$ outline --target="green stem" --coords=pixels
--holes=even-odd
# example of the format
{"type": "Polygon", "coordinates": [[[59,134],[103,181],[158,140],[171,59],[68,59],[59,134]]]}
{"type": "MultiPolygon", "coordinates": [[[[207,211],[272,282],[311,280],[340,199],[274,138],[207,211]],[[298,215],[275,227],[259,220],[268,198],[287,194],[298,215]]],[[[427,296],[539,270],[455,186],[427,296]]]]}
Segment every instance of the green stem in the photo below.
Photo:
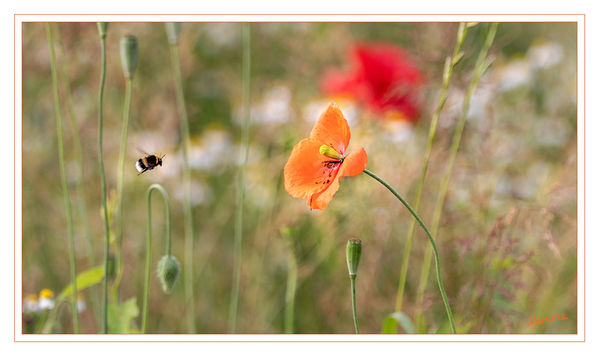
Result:
{"type": "MultiPolygon", "coordinates": [[[[433,215],[432,232],[434,236],[438,236],[438,230],[445,200],[449,186],[450,177],[460,144],[466,120],[466,117],[470,107],[470,100],[478,85],[479,80],[486,68],[487,64],[486,60],[488,51],[492,44],[497,30],[498,24],[493,22],[490,27],[476,62],[473,76],[470,83],[465,96],[462,107],[462,113],[455,131],[450,149],[450,154],[442,180],[438,196],[435,205],[433,215]]],[[[423,260],[421,275],[417,291],[417,300],[421,305],[423,299],[426,286],[430,272],[430,267],[432,260],[432,248],[427,246],[423,260]]],[[[421,330],[423,320],[421,312],[417,319],[417,329],[421,330]]]]}
{"type": "Polygon", "coordinates": [[[250,23],[242,23],[243,55],[242,67],[243,113],[244,121],[242,131],[242,143],[243,147],[242,156],[242,162],[239,168],[237,183],[237,207],[236,211],[234,251],[235,255],[233,277],[232,295],[231,297],[229,315],[229,333],[235,333],[236,329],[238,306],[241,272],[243,213],[243,208],[245,191],[244,176],[244,171],[247,164],[249,151],[249,126],[250,116],[249,112],[250,96],[250,46],[251,42],[250,31],[250,23]]]}
{"type": "Polygon", "coordinates": [[[436,265],[436,270],[439,289],[443,300],[453,334],[456,330],[453,317],[450,306],[448,302],[441,275],[440,261],[436,245],[432,236],[425,224],[415,211],[401,196],[398,192],[382,179],[367,169],[363,172],[376,180],[388,189],[409,211],[424,230],[430,242],[433,249],[436,265]]]}
{"type": "Polygon", "coordinates": [[[78,315],[77,302],[76,271],[76,261],[74,239],[74,234],[72,216],[72,211],[65,171],[63,138],[62,119],[62,115],[60,105],[60,99],[54,45],[50,23],[45,24],[50,49],[53,89],[56,115],[58,150],[58,156],[63,196],[65,207],[66,219],[68,231],[68,253],[69,259],[72,289],[71,304],[74,333],[80,333],[80,327],[78,315]]]}
{"type": "Polygon", "coordinates": [[[290,251],[288,263],[288,269],[286,289],[285,300],[285,314],[284,327],[285,333],[290,334],[294,333],[294,311],[295,299],[297,284],[298,267],[297,262],[297,258],[294,251],[293,243],[289,235],[289,247],[290,251]]]}
{"type": "Polygon", "coordinates": [[[180,117],[180,128],[183,144],[183,161],[184,167],[183,171],[184,207],[185,252],[184,256],[185,288],[185,300],[187,319],[187,327],[189,333],[195,333],[195,302],[193,284],[193,253],[194,249],[193,230],[193,220],[191,201],[191,170],[189,164],[189,153],[190,140],[189,125],[186,108],[181,70],[180,66],[178,42],[170,44],[171,63],[174,76],[177,101],[178,109],[180,117]]]}
{"type": "Polygon", "coordinates": [[[171,253],[171,244],[170,223],[171,219],[168,194],[162,186],[158,184],[152,184],[147,191],[147,210],[148,218],[147,229],[146,252],[145,281],[143,302],[142,319],[142,327],[141,332],[145,334],[147,329],[148,299],[149,301],[150,273],[152,237],[152,225],[151,202],[151,194],[153,190],[158,190],[161,194],[163,198],[165,206],[166,224],[166,230],[167,246],[166,244],[167,255],[170,259],[171,253]]]}
{"type": "MultiPolygon", "coordinates": [[[[70,83],[63,62],[58,62],[58,68],[60,79],[64,84],[68,116],[70,120],[71,129],[73,140],[73,145],[78,174],[76,181],[77,203],[80,218],[84,231],[88,262],[89,266],[95,266],[95,255],[93,241],[87,213],[85,194],[83,183],[84,177],[82,148],[77,117],[74,108],[70,83]]],[[[60,57],[64,57],[65,53],[61,39],[60,30],[57,23],[52,23],[51,27],[54,34],[54,38],[57,45],[57,53],[60,57]]],[[[93,286],[91,294],[92,306],[96,321],[99,322],[100,318],[100,302],[97,295],[96,286],[93,286]]]]}
{"type": "Polygon", "coordinates": [[[101,181],[101,197],[103,208],[105,235],[104,272],[103,295],[103,311],[102,332],[106,334],[108,331],[107,315],[108,299],[108,276],[109,254],[109,245],[110,241],[109,236],[109,228],[106,187],[106,181],[103,158],[103,99],[106,75],[106,37],[104,34],[101,38],[101,61],[102,65],[98,105],[98,156],[101,181]]]}
{"type": "MultiPolygon", "coordinates": [[[[417,187],[414,205],[415,210],[419,210],[420,201],[425,179],[432,150],[433,141],[436,134],[436,130],[441,111],[446,101],[449,83],[453,73],[453,68],[462,56],[461,48],[468,28],[465,23],[460,23],[457,35],[457,43],[451,58],[447,58],[444,68],[442,88],[438,104],[434,113],[429,130],[428,139],[424,161],[417,187]]],[[[405,244],[403,256],[395,308],[395,312],[400,312],[402,306],[411,250],[415,229],[416,220],[411,220],[405,244]]]]}
{"type": "Polygon", "coordinates": [[[117,224],[116,228],[117,240],[117,248],[118,250],[116,266],[117,267],[115,280],[113,284],[113,294],[115,299],[118,303],[118,297],[119,287],[123,272],[122,265],[123,226],[123,194],[125,161],[128,133],[128,123],[130,118],[130,114],[132,91],[132,79],[128,77],[126,79],[125,99],[123,113],[123,120],[121,138],[121,143],[118,164],[117,197],[116,207],[117,215],[117,224]]]}
{"type": "Polygon", "coordinates": [[[356,285],[356,275],[350,275],[351,293],[352,304],[353,318],[356,335],[360,333],[359,328],[357,315],[356,300],[355,283],[356,285]]]}

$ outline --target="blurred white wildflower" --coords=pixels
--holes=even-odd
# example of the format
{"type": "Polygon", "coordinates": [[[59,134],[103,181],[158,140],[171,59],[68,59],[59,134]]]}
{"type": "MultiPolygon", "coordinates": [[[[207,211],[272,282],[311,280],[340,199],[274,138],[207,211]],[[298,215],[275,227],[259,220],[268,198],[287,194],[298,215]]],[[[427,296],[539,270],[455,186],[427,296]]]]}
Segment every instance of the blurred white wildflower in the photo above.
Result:
{"type": "Polygon", "coordinates": [[[501,67],[498,68],[499,82],[499,91],[508,91],[516,88],[522,85],[530,83],[532,78],[531,67],[529,61],[524,58],[519,57],[511,60],[501,67]]]}
{"type": "MultiPolygon", "coordinates": [[[[448,128],[454,126],[460,116],[462,112],[462,108],[465,95],[464,91],[459,88],[449,88],[447,92],[447,98],[439,119],[439,123],[438,124],[440,128],[448,128]]],[[[435,95],[436,98],[440,97],[440,89],[435,95]]]]}
{"type": "Polygon", "coordinates": [[[208,36],[213,42],[214,44],[225,47],[231,47],[238,44],[241,31],[241,27],[236,23],[210,23],[205,25],[205,31],[208,36]]]}
{"type": "Polygon", "coordinates": [[[41,310],[48,310],[53,308],[54,306],[53,292],[51,290],[47,289],[43,289],[40,293],[39,297],[38,308],[41,310]]]}
{"type": "MultiPolygon", "coordinates": [[[[190,199],[192,206],[196,206],[212,201],[212,193],[209,187],[205,183],[201,181],[196,180],[191,183],[191,199],[190,199]]],[[[179,201],[183,201],[185,196],[183,186],[179,185],[174,193],[174,198],[179,201]]]]}
{"type": "Polygon", "coordinates": [[[77,309],[80,313],[81,312],[85,310],[86,310],[86,304],[81,294],[79,292],[77,295],[77,309]]]}
{"type": "Polygon", "coordinates": [[[487,108],[492,105],[497,96],[496,87],[492,83],[485,81],[486,77],[484,75],[480,80],[480,82],[477,88],[472,95],[470,102],[470,106],[467,115],[467,119],[483,119],[488,118],[488,113],[487,108]]]}
{"type": "Polygon", "coordinates": [[[189,151],[189,163],[191,168],[195,169],[208,171],[217,168],[221,168],[231,163],[234,157],[231,134],[226,131],[221,129],[207,129],[202,134],[200,138],[192,140],[189,151]]]}
{"type": "Polygon", "coordinates": [[[553,66],[561,62],[564,56],[564,52],[563,48],[560,44],[553,42],[541,42],[543,43],[536,44],[530,47],[527,52],[527,56],[531,67],[534,70],[541,69],[545,69],[553,66]]]}
{"type": "MultiPolygon", "coordinates": [[[[251,123],[263,125],[271,124],[276,125],[286,123],[294,118],[294,113],[291,107],[291,103],[292,95],[290,90],[287,86],[281,85],[276,85],[265,92],[261,101],[251,107],[250,111],[251,123]]],[[[238,125],[242,122],[242,108],[240,107],[237,111],[235,120],[238,125]]]]}
{"type": "Polygon", "coordinates": [[[36,313],[40,311],[38,300],[37,296],[34,294],[28,294],[25,298],[23,302],[23,312],[26,313],[36,313]]]}

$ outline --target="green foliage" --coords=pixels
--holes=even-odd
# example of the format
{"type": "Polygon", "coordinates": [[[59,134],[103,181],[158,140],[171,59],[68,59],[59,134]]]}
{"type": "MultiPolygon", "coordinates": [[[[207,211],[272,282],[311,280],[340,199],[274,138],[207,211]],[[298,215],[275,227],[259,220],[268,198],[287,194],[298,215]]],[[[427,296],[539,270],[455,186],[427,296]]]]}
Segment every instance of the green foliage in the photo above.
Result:
{"type": "Polygon", "coordinates": [[[401,326],[401,327],[405,333],[412,334],[416,333],[415,328],[409,316],[402,312],[394,312],[385,318],[381,332],[384,334],[393,334],[397,333],[397,325],[401,326]]]}
{"type": "MultiPolygon", "coordinates": [[[[76,279],[77,291],[81,291],[92,286],[101,282],[104,276],[104,266],[99,266],[79,273],[76,279]]],[[[69,284],[60,294],[57,299],[62,300],[70,295],[72,290],[72,284],[69,284]]]]}
{"type": "Polygon", "coordinates": [[[139,309],[136,303],[136,298],[134,297],[124,302],[117,304],[111,303],[108,307],[108,329],[109,333],[125,334],[128,333],[138,333],[139,329],[134,325],[134,321],[133,319],[137,317],[139,313],[139,309]]]}

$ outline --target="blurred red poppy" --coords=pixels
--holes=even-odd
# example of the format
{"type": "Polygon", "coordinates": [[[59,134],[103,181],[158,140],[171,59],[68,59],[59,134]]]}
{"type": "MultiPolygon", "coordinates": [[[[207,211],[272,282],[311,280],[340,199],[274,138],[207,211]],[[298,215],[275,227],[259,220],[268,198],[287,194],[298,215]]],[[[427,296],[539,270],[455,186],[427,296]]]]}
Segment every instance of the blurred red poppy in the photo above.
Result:
{"type": "Polygon", "coordinates": [[[386,118],[405,120],[416,122],[420,116],[419,103],[419,93],[420,87],[424,80],[421,72],[405,50],[395,45],[387,43],[364,43],[354,45],[350,50],[351,68],[347,71],[336,69],[328,70],[323,77],[322,86],[323,92],[329,95],[348,97],[359,102],[373,112],[386,118]]]}

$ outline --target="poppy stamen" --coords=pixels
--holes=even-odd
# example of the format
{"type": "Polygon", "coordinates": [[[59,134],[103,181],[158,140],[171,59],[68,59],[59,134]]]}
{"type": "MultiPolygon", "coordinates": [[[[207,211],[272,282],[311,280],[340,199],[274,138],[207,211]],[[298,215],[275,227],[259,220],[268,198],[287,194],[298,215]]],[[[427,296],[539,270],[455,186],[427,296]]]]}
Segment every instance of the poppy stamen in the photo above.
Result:
{"type": "Polygon", "coordinates": [[[319,153],[335,160],[341,162],[343,161],[344,157],[340,154],[333,148],[327,145],[322,145],[319,150],[319,153]]]}

